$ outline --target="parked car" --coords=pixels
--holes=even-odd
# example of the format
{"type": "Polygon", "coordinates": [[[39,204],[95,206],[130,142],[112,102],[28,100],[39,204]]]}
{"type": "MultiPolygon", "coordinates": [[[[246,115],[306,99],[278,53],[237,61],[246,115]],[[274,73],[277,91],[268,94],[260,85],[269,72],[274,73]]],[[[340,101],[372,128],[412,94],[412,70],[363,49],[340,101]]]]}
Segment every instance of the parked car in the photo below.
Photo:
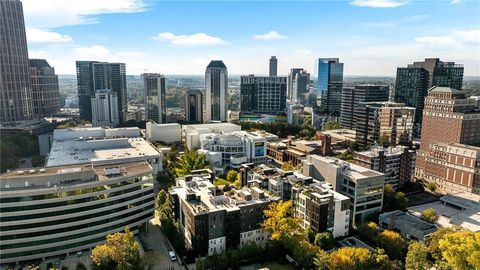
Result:
{"type": "Polygon", "coordinates": [[[177,259],[174,251],[169,251],[169,256],[171,260],[172,261],[176,261],[177,259]]]}

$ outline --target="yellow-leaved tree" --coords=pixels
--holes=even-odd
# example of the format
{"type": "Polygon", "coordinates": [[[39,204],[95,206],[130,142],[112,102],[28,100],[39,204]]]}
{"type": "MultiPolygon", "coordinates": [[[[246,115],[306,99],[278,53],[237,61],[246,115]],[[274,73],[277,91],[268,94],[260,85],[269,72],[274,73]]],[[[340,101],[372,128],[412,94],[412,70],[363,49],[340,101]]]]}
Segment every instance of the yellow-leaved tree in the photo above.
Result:
{"type": "Polygon", "coordinates": [[[445,234],[441,240],[439,240],[439,247],[444,259],[453,270],[473,269],[477,270],[480,269],[480,233],[476,233],[469,231],[459,231],[445,234]]]}

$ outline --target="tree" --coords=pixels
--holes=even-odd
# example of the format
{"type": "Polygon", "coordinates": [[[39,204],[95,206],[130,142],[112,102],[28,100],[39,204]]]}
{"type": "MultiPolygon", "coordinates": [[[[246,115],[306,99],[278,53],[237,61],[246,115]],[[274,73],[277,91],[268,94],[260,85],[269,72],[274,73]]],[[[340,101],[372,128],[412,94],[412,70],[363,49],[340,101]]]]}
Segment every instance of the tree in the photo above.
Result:
{"type": "Polygon", "coordinates": [[[323,126],[322,130],[326,131],[329,130],[337,129],[341,128],[340,124],[337,122],[334,121],[330,121],[328,122],[324,125],[323,126]]]}
{"type": "Polygon", "coordinates": [[[435,192],[437,189],[437,184],[433,182],[428,182],[426,186],[427,189],[434,193],[435,193],[435,192]]]}
{"type": "Polygon", "coordinates": [[[156,201],[156,208],[159,214],[161,219],[167,218],[172,216],[172,214],[170,206],[170,199],[166,191],[162,189],[158,193],[156,201]]]}
{"type": "Polygon", "coordinates": [[[270,204],[264,211],[265,218],[262,227],[270,233],[270,239],[275,241],[279,241],[286,247],[293,247],[294,245],[304,241],[308,243],[304,230],[300,225],[300,219],[293,217],[292,210],[292,206],[293,202],[290,200],[285,202],[281,201],[270,204]]]}
{"type": "Polygon", "coordinates": [[[377,236],[376,241],[377,246],[378,246],[384,249],[388,255],[392,258],[399,259],[403,258],[405,246],[405,244],[400,234],[394,231],[388,230],[384,230],[377,236]]]}
{"type": "Polygon", "coordinates": [[[93,270],[115,269],[122,270],[143,270],[145,266],[144,258],[140,255],[140,246],[135,240],[132,232],[131,232],[127,226],[125,233],[119,232],[107,236],[106,243],[101,245],[97,245],[92,251],[91,257],[93,270]]]}
{"type": "Polygon", "coordinates": [[[76,266],[76,270],[87,270],[86,266],[81,262],[78,262],[76,266]]]}
{"type": "Polygon", "coordinates": [[[330,269],[330,256],[324,251],[320,249],[313,260],[315,266],[317,270],[326,270],[330,269]]]}
{"type": "Polygon", "coordinates": [[[375,269],[380,270],[399,270],[403,269],[401,264],[400,261],[396,260],[394,261],[390,260],[388,255],[386,254],[384,249],[377,249],[374,254],[375,263],[376,265],[375,269]]]}
{"type": "Polygon", "coordinates": [[[237,174],[239,174],[234,170],[229,170],[227,174],[226,180],[233,183],[234,182],[235,182],[237,178],[237,174]]]}
{"type": "Polygon", "coordinates": [[[445,234],[439,242],[439,247],[444,259],[453,270],[474,269],[480,269],[480,232],[475,233],[470,231],[459,231],[445,234]]]}
{"type": "Polygon", "coordinates": [[[317,246],[310,244],[307,240],[303,240],[293,246],[293,254],[292,254],[296,261],[300,264],[306,269],[312,269],[314,265],[314,260],[315,256],[319,253],[321,249],[317,246]]]}
{"type": "Polygon", "coordinates": [[[437,213],[435,209],[431,208],[427,208],[421,212],[421,219],[427,222],[434,223],[439,219],[439,215],[437,213]]]}
{"type": "Polygon", "coordinates": [[[336,158],[350,162],[352,162],[354,161],[354,157],[355,151],[352,150],[352,149],[348,149],[343,152],[337,155],[336,158]]]}
{"type": "Polygon", "coordinates": [[[204,154],[200,154],[196,151],[188,150],[186,150],[179,158],[175,168],[175,173],[177,177],[180,176],[184,176],[190,173],[194,170],[203,169],[207,168],[210,166],[209,162],[204,154]]]}
{"type": "Polygon", "coordinates": [[[408,199],[403,192],[396,192],[391,184],[386,184],[384,190],[384,205],[383,207],[385,211],[401,210],[403,211],[408,207],[409,201],[408,199]]]}
{"type": "Polygon", "coordinates": [[[335,245],[335,240],[332,234],[333,233],[327,232],[318,233],[315,235],[315,239],[314,243],[318,246],[325,250],[329,250],[333,248],[335,245]]]}
{"type": "Polygon", "coordinates": [[[378,234],[378,226],[377,224],[373,222],[370,222],[365,224],[365,223],[358,225],[356,230],[357,230],[358,235],[364,240],[368,242],[371,242],[375,240],[378,234]]]}
{"type": "Polygon", "coordinates": [[[375,262],[371,252],[365,248],[348,247],[344,247],[335,251],[330,254],[330,270],[356,270],[375,269],[375,262]]]}
{"type": "Polygon", "coordinates": [[[428,259],[428,249],[426,245],[415,241],[409,245],[405,264],[406,270],[428,270],[431,268],[431,264],[429,260],[428,259]]]}
{"type": "Polygon", "coordinates": [[[295,168],[292,162],[293,161],[287,161],[283,163],[281,167],[282,170],[285,171],[291,171],[295,170],[295,168]]]}

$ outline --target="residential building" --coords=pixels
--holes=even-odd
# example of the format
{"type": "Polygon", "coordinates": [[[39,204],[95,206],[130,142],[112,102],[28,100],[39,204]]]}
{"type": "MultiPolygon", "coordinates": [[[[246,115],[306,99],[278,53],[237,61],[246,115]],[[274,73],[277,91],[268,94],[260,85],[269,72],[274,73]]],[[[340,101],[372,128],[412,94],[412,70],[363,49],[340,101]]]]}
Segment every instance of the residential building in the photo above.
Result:
{"type": "Polygon", "coordinates": [[[202,98],[203,96],[200,90],[191,90],[187,92],[185,99],[185,120],[188,122],[196,122],[201,123],[203,118],[203,105],[202,98]]]}
{"type": "Polygon", "coordinates": [[[17,170],[1,174],[0,197],[0,209],[2,213],[0,258],[2,264],[11,264],[71,254],[93,248],[97,245],[105,243],[107,234],[124,231],[127,226],[135,234],[152,219],[155,207],[152,168],[147,162],[121,162],[114,165],[86,164],[79,164],[71,166],[57,166],[17,170]]]}
{"type": "Polygon", "coordinates": [[[347,87],[343,88],[342,93],[342,99],[340,117],[339,122],[342,128],[349,129],[355,129],[355,124],[354,117],[356,108],[360,102],[380,102],[389,100],[389,86],[385,85],[378,85],[364,84],[362,85],[357,85],[354,87],[347,87]]]}
{"type": "MultiPolygon", "coordinates": [[[[260,77],[252,75],[247,76],[241,76],[241,86],[240,102],[241,112],[240,119],[244,118],[248,118],[252,115],[256,117],[256,114],[277,115],[283,115],[286,121],[286,103],[287,99],[286,94],[286,77],[260,77]]],[[[256,122],[257,118],[254,119],[256,122]]]]}
{"type": "Polygon", "coordinates": [[[287,123],[292,125],[302,125],[304,120],[304,106],[301,105],[297,103],[293,103],[289,101],[287,101],[287,123]]]}
{"type": "Polygon", "coordinates": [[[185,239],[185,247],[194,251],[197,256],[211,255],[242,246],[252,242],[260,246],[267,242],[269,235],[261,226],[264,220],[263,212],[271,203],[276,202],[279,198],[270,195],[257,187],[243,187],[239,190],[235,189],[229,192],[224,192],[212,184],[213,180],[209,174],[198,174],[176,179],[176,186],[169,191],[171,198],[173,215],[180,225],[180,230],[185,239]]]}
{"type": "Polygon", "coordinates": [[[324,157],[316,155],[309,155],[302,163],[301,173],[306,176],[310,176],[321,181],[328,182],[334,190],[350,198],[351,199],[350,210],[350,221],[353,226],[365,221],[372,213],[378,212],[382,209],[385,178],[384,174],[353,164],[331,157],[324,157]]]}
{"type": "Polygon", "coordinates": [[[414,181],[415,169],[415,151],[405,146],[390,147],[386,148],[382,146],[372,146],[368,151],[358,152],[354,153],[355,164],[380,172],[385,174],[385,183],[390,184],[396,189],[401,188],[406,183],[414,181]]]}
{"type": "Polygon", "coordinates": [[[163,75],[156,73],[143,73],[142,76],[144,81],[145,95],[145,101],[146,119],[153,121],[158,124],[166,124],[166,109],[165,98],[166,92],[165,78],[163,75]]]}
{"type": "Polygon", "coordinates": [[[118,100],[116,93],[110,90],[106,89],[107,90],[96,90],[95,97],[91,99],[92,117],[92,126],[97,127],[116,127],[119,123],[118,100]]]}
{"type": "Polygon", "coordinates": [[[289,73],[287,77],[287,99],[288,99],[293,102],[293,90],[294,82],[296,78],[296,75],[302,71],[304,69],[300,68],[291,68],[289,73]]]}
{"type": "Polygon", "coordinates": [[[404,237],[410,240],[412,240],[424,242],[429,235],[433,233],[437,230],[437,226],[431,223],[421,220],[420,218],[410,214],[407,212],[403,212],[399,210],[394,211],[385,213],[379,215],[379,225],[385,229],[396,231],[400,233],[404,237]]]}
{"type": "Polygon", "coordinates": [[[206,69],[205,78],[205,82],[206,114],[206,123],[210,122],[215,121],[225,122],[227,118],[227,105],[228,75],[227,68],[224,63],[220,60],[214,60],[209,63],[206,69]]]}
{"type": "Polygon", "coordinates": [[[357,107],[354,114],[356,135],[356,141],[362,148],[366,148],[377,143],[382,144],[391,144],[395,145],[400,144],[408,144],[412,141],[414,121],[415,108],[411,107],[406,107],[403,103],[385,102],[361,102],[357,107]]]}
{"type": "Polygon", "coordinates": [[[92,61],[76,61],[76,68],[80,115],[80,119],[90,121],[92,120],[91,98],[94,97],[97,90],[108,89],[116,93],[118,100],[118,106],[119,122],[122,123],[125,121],[128,111],[127,102],[126,70],[125,63],[112,63],[92,61]]]}
{"type": "Polygon", "coordinates": [[[141,137],[139,129],[135,127],[127,128],[113,128],[92,127],[88,128],[55,129],[53,135],[54,139],[49,156],[46,161],[46,167],[52,167],[76,165],[86,164],[99,165],[114,165],[119,163],[145,161],[152,167],[154,177],[163,170],[162,165],[162,157],[159,152],[141,137]]]}
{"type": "Polygon", "coordinates": [[[60,99],[58,77],[55,73],[54,68],[50,66],[46,60],[42,59],[29,59],[30,74],[32,89],[32,94],[33,110],[35,117],[43,117],[50,116],[59,112],[60,108],[60,99]]]}
{"type": "Polygon", "coordinates": [[[272,56],[270,59],[269,64],[269,76],[272,77],[276,77],[277,75],[277,60],[276,56],[272,56]]]}
{"type": "Polygon", "coordinates": [[[32,90],[30,76],[30,69],[29,65],[27,44],[22,4],[20,0],[2,0],[0,3],[0,30],[1,28],[0,49],[0,122],[10,122],[31,119],[34,113],[32,101],[32,90]]]}
{"type": "Polygon", "coordinates": [[[322,140],[315,141],[295,140],[289,139],[278,142],[269,143],[267,146],[267,155],[277,161],[281,163],[287,162],[291,162],[295,166],[301,164],[301,161],[305,159],[307,155],[315,154],[322,155],[329,155],[330,151],[330,146],[331,140],[328,136],[324,136],[322,140]]]}
{"type": "Polygon", "coordinates": [[[321,112],[328,114],[335,115],[339,116],[341,109],[341,98],[343,83],[343,63],[340,63],[338,58],[318,58],[317,75],[317,98],[321,98],[320,107],[321,112]]]}
{"type": "Polygon", "coordinates": [[[153,122],[146,122],[146,131],[145,136],[147,141],[152,142],[160,142],[168,144],[179,143],[181,142],[181,125],[177,123],[163,124],[157,124],[153,122]]]}
{"type": "Polygon", "coordinates": [[[458,90],[462,89],[464,66],[451,62],[443,62],[436,58],[428,58],[421,62],[414,62],[414,63],[402,68],[401,67],[397,68],[396,82],[394,100],[396,102],[403,103],[407,106],[416,108],[415,120],[416,126],[416,135],[420,135],[420,126],[422,122],[422,115],[426,96],[428,95],[428,89],[429,89],[435,86],[442,87],[450,87],[458,90]]]}

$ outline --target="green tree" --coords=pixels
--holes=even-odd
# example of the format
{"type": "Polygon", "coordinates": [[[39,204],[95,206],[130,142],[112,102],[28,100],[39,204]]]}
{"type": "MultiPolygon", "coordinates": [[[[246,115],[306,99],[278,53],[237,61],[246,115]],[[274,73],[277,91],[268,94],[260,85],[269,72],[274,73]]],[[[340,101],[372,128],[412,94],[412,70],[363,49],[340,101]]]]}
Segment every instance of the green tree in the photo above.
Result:
{"type": "Polygon", "coordinates": [[[327,232],[318,233],[315,235],[315,239],[314,243],[318,246],[325,250],[329,250],[333,248],[335,245],[335,240],[332,234],[333,233],[327,232]]]}
{"type": "Polygon", "coordinates": [[[327,122],[323,127],[322,130],[326,131],[329,130],[337,129],[341,128],[340,124],[338,122],[332,121],[327,122]]]}
{"type": "Polygon", "coordinates": [[[156,208],[160,216],[160,219],[172,217],[172,214],[170,206],[170,199],[167,192],[165,190],[161,189],[158,194],[157,196],[156,203],[156,208]]]}
{"type": "Polygon", "coordinates": [[[390,260],[388,256],[383,249],[377,249],[374,254],[375,263],[376,265],[375,269],[380,270],[401,270],[403,269],[400,261],[396,260],[394,261],[390,260]]]}
{"type": "Polygon", "coordinates": [[[387,184],[385,185],[384,194],[384,205],[383,207],[385,211],[401,210],[403,211],[408,207],[409,201],[408,199],[403,192],[396,192],[391,184],[387,184]]]}
{"type": "Polygon", "coordinates": [[[200,154],[196,151],[188,150],[186,150],[179,158],[175,168],[175,173],[177,177],[179,176],[183,176],[187,175],[192,172],[191,171],[195,170],[208,168],[210,166],[209,162],[204,154],[200,154]]]}
{"type": "Polygon", "coordinates": [[[87,270],[87,268],[82,262],[78,262],[76,266],[76,270],[87,270]]]}
{"type": "Polygon", "coordinates": [[[434,223],[439,219],[439,216],[434,208],[427,208],[421,212],[421,219],[427,222],[434,223]]]}
{"type": "Polygon", "coordinates": [[[385,230],[378,234],[378,235],[376,239],[376,243],[379,247],[383,248],[390,258],[400,259],[404,257],[405,242],[403,240],[400,234],[394,231],[389,230],[385,230]]]}
{"type": "Polygon", "coordinates": [[[340,159],[345,161],[352,162],[354,161],[354,157],[355,151],[351,150],[353,149],[348,149],[343,152],[337,155],[336,158],[340,159]]]}
{"type": "Polygon", "coordinates": [[[112,269],[125,270],[144,270],[145,264],[143,256],[140,253],[140,246],[135,240],[132,232],[127,227],[124,233],[118,232],[107,236],[106,244],[98,245],[92,250],[91,260],[92,258],[92,270],[108,270],[112,269]]]}
{"type": "Polygon", "coordinates": [[[378,234],[378,226],[377,224],[373,222],[368,222],[370,223],[363,223],[359,225],[358,225],[356,229],[359,236],[364,240],[370,242],[374,241],[376,238],[378,234]]]}
{"type": "Polygon", "coordinates": [[[314,266],[314,260],[315,256],[322,250],[319,247],[311,244],[307,241],[303,240],[293,246],[293,254],[292,254],[296,261],[302,265],[305,269],[312,269],[314,266]]]}
{"type": "Polygon", "coordinates": [[[233,183],[234,182],[237,180],[237,175],[238,173],[234,170],[229,170],[227,174],[226,180],[228,180],[228,181],[233,183]]]}
{"type": "Polygon", "coordinates": [[[431,264],[428,258],[428,249],[426,245],[415,241],[409,245],[405,263],[405,266],[406,270],[428,270],[431,268],[431,264]]]}

